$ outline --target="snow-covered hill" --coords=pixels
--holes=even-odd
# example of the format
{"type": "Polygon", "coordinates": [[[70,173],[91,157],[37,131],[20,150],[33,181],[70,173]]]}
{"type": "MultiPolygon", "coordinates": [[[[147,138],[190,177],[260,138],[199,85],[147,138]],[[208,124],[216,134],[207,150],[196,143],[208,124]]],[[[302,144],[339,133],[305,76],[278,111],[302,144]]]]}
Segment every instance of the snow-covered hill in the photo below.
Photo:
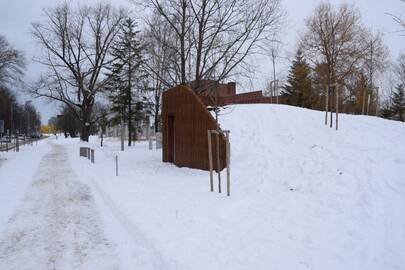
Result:
{"type": "MultiPolygon", "coordinates": [[[[339,132],[323,125],[324,113],[293,107],[267,104],[229,106],[220,117],[222,128],[231,130],[231,197],[209,191],[209,172],[182,168],[161,162],[161,151],[149,151],[146,143],[139,143],[121,153],[118,141],[108,138],[101,149],[97,138],[92,138],[91,147],[95,149],[96,164],[78,156],[79,146],[86,145],[74,139],[47,140],[51,144],[63,145],[60,152],[68,153],[70,165],[76,173],[77,180],[88,186],[101,219],[100,229],[108,240],[115,255],[121,263],[119,269],[156,269],[237,270],[256,269],[271,270],[300,269],[329,270],[394,270],[405,269],[405,124],[373,117],[341,115],[339,132]],[[119,177],[115,176],[115,155],[119,156],[119,177]]],[[[14,178],[3,182],[9,168],[17,168],[21,162],[9,153],[8,159],[0,168],[0,189],[22,193],[24,186],[14,178]]],[[[40,158],[43,153],[27,148],[25,153],[33,160],[40,158]]],[[[6,207],[9,196],[1,196],[0,204],[6,207]]]]}
{"type": "Polygon", "coordinates": [[[238,105],[229,107],[221,118],[222,129],[231,129],[233,183],[235,196],[241,196],[246,203],[243,207],[249,208],[243,220],[255,220],[255,229],[243,237],[257,239],[257,243],[269,243],[256,250],[267,255],[269,266],[272,260],[277,261],[275,269],[405,269],[405,259],[401,254],[405,253],[405,124],[366,116],[341,115],[339,132],[324,126],[324,113],[315,111],[280,105],[238,105]]]}
{"type": "Polygon", "coordinates": [[[259,269],[267,270],[274,269],[358,270],[405,269],[405,135],[405,124],[373,117],[341,115],[339,132],[323,125],[325,115],[321,112],[280,105],[238,105],[228,107],[220,118],[222,129],[231,129],[231,197],[209,192],[209,172],[176,167],[161,162],[161,151],[148,151],[146,143],[141,143],[123,153],[119,152],[119,142],[107,142],[107,147],[96,150],[96,165],[93,166],[77,158],[78,144],[71,141],[71,161],[78,172],[100,194],[100,207],[107,214],[106,220],[112,220],[108,212],[113,212],[125,229],[112,229],[110,239],[117,238],[117,230],[125,234],[117,239],[129,239],[135,245],[133,253],[129,252],[127,243],[117,243],[123,248],[121,254],[133,254],[124,259],[130,266],[139,246],[149,251],[165,269],[230,269],[234,270],[259,269]],[[120,177],[115,177],[114,158],[118,153],[120,162],[120,177]]]}

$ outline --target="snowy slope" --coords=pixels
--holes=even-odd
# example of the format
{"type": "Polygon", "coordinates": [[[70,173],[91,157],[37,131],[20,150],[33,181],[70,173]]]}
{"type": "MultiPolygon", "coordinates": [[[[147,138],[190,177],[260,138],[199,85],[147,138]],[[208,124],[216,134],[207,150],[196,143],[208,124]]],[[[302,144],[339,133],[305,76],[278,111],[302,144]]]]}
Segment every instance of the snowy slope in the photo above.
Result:
{"type": "Polygon", "coordinates": [[[323,112],[278,105],[239,105],[229,107],[220,118],[222,128],[231,130],[231,157],[232,197],[209,192],[208,172],[177,167],[161,162],[161,151],[148,151],[146,143],[139,143],[122,153],[118,141],[107,140],[105,147],[101,149],[96,138],[90,146],[96,148],[96,165],[78,157],[78,147],[84,144],[74,140],[59,140],[53,143],[63,144],[70,150],[70,162],[82,180],[91,187],[104,220],[108,238],[115,239],[122,261],[126,261],[129,269],[135,257],[142,250],[136,261],[157,261],[156,265],[147,269],[305,269],[347,269],[358,270],[405,269],[405,175],[405,124],[373,117],[341,115],[341,130],[336,131],[323,126],[323,112]],[[120,175],[115,177],[115,155],[119,156],[120,175]]]}
{"type": "MultiPolygon", "coordinates": [[[[229,108],[221,118],[222,128],[231,130],[233,179],[237,192],[247,200],[256,200],[260,206],[256,213],[250,215],[265,216],[258,225],[270,226],[279,232],[271,236],[276,243],[297,250],[296,256],[303,259],[287,259],[292,254],[282,254],[283,260],[291,270],[291,262],[296,260],[312,269],[332,269],[331,265],[339,265],[338,269],[405,269],[405,261],[400,254],[405,254],[405,138],[405,124],[397,122],[384,120],[373,117],[341,115],[339,132],[323,126],[324,114],[320,112],[280,105],[237,105],[229,108]]],[[[275,248],[276,252],[286,252],[275,248]]]]}

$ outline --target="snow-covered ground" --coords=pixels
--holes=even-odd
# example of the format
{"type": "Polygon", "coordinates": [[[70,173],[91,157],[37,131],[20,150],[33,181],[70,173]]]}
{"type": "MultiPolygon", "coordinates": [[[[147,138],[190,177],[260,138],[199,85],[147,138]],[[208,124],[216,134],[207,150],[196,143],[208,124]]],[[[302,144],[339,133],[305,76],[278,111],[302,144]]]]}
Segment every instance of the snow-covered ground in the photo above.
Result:
{"type": "MultiPolygon", "coordinates": [[[[14,246],[10,237],[24,215],[30,223],[27,198],[33,198],[46,203],[46,198],[34,197],[35,192],[50,192],[50,188],[35,190],[29,187],[24,200],[15,198],[2,188],[12,191],[14,182],[18,194],[27,189],[27,185],[44,178],[44,163],[55,164],[51,174],[63,178],[50,184],[73,182],[89,191],[89,203],[84,205],[84,233],[102,235],[103,242],[89,241],[89,246],[99,248],[99,253],[86,252],[90,259],[108,253],[115,255],[102,257],[99,262],[120,269],[323,269],[377,269],[405,269],[405,153],[405,124],[373,117],[341,115],[339,132],[323,126],[324,113],[280,105],[240,105],[229,107],[220,118],[222,128],[231,130],[231,197],[209,191],[209,174],[204,171],[181,168],[161,162],[161,152],[157,150],[149,151],[146,143],[139,143],[121,153],[118,141],[109,139],[101,149],[97,138],[93,138],[90,144],[81,143],[74,139],[51,139],[26,155],[32,157],[23,161],[15,155],[0,165],[1,210],[0,225],[3,232],[0,237],[0,269],[4,267],[4,243],[14,246]],[[96,150],[96,164],[78,156],[80,145],[89,145],[96,150]],[[10,174],[4,169],[15,167],[19,162],[28,168],[21,185],[16,174],[10,174]],[[119,159],[119,176],[115,176],[115,155],[119,159]],[[5,217],[15,216],[5,225],[5,217]],[[57,156],[57,160],[52,162],[51,153],[57,156]],[[35,175],[32,168],[39,167],[35,175]],[[15,205],[18,200],[22,201],[20,206],[15,205]],[[8,199],[15,202],[4,204],[8,199]]],[[[60,228],[59,233],[77,231],[78,227],[68,225],[68,230],[60,228]]],[[[61,188],[62,198],[69,198],[67,189],[61,188]]],[[[72,240],[67,236],[59,238],[63,241],[72,240]]]]}
{"type": "Polygon", "coordinates": [[[28,145],[21,146],[18,153],[13,150],[6,152],[0,152],[0,231],[3,229],[11,215],[23,198],[27,188],[32,180],[42,158],[50,149],[50,146],[44,141],[40,141],[32,146],[28,145]]]}

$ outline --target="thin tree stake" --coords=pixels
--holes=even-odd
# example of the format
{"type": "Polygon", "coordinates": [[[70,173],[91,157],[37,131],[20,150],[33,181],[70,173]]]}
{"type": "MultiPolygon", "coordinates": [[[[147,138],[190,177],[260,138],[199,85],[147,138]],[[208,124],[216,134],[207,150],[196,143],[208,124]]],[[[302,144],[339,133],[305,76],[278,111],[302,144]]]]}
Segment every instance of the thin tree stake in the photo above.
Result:
{"type": "Polygon", "coordinates": [[[213,168],[212,151],[212,147],[211,132],[212,131],[208,130],[208,155],[209,161],[210,179],[210,191],[212,192],[214,191],[213,176],[213,168]]]}
{"type": "Polygon", "coordinates": [[[219,139],[219,132],[216,132],[217,144],[216,142],[217,158],[217,165],[218,181],[218,185],[219,193],[221,193],[221,181],[220,164],[220,156],[219,139]]]}

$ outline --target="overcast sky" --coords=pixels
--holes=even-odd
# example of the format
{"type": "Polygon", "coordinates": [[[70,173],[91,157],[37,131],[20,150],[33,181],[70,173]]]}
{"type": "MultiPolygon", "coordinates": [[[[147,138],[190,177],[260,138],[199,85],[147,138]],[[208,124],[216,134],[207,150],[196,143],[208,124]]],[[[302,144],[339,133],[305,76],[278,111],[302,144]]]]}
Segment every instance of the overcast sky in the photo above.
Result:
{"type": "MultiPolygon", "coordinates": [[[[31,22],[42,20],[42,8],[54,5],[58,2],[54,0],[0,0],[0,35],[4,35],[11,44],[24,52],[28,61],[29,61],[26,76],[27,81],[33,80],[41,73],[41,66],[32,61],[37,49],[30,34],[30,26],[31,22]]],[[[384,35],[384,40],[390,51],[391,56],[394,60],[400,52],[405,51],[404,45],[405,38],[394,32],[399,28],[386,13],[390,13],[405,17],[405,4],[398,0],[361,0],[353,1],[330,0],[332,4],[349,3],[354,3],[360,10],[362,15],[363,23],[374,31],[381,31],[384,35]]],[[[283,37],[283,41],[285,45],[282,50],[282,56],[289,58],[293,54],[300,32],[305,31],[305,20],[311,13],[321,0],[282,0],[282,4],[288,15],[288,26],[283,37]]],[[[56,113],[59,105],[58,104],[35,100],[34,102],[41,113],[43,123],[46,123],[48,119],[56,113]]],[[[258,89],[263,87],[265,78],[271,74],[271,66],[266,64],[271,61],[263,56],[260,60],[261,64],[256,76],[262,78],[249,87],[258,89]]],[[[280,59],[277,64],[278,73],[285,73],[288,68],[288,61],[284,59],[280,59]]],[[[133,6],[126,0],[115,0],[111,2],[132,8],[133,6]]],[[[27,100],[32,98],[20,92],[19,97],[21,101],[27,100]]],[[[82,3],[97,2],[94,0],[81,0],[82,3]]],[[[68,2],[78,2],[78,0],[71,1],[68,2]]]]}

